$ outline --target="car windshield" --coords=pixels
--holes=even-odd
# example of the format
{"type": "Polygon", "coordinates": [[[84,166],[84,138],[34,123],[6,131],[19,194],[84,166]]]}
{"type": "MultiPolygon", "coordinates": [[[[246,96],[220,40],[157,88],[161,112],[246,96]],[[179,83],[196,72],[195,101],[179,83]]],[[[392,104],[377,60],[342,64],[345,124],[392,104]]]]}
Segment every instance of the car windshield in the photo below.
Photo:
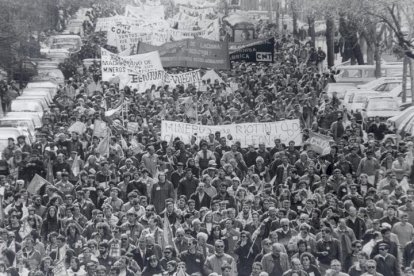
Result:
{"type": "Polygon", "coordinates": [[[384,99],[382,100],[370,100],[368,104],[368,108],[367,109],[372,111],[393,110],[398,110],[398,105],[394,100],[390,99],[391,100],[384,99]]]}

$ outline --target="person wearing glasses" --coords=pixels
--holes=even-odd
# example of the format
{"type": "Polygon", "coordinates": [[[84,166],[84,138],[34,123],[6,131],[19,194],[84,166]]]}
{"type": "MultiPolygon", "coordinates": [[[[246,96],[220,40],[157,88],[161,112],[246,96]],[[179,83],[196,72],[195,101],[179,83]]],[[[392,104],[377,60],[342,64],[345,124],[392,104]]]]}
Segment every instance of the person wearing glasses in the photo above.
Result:
{"type": "Polygon", "coordinates": [[[379,244],[378,248],[379,254],[378,254],[373,258],[376,262],[377,266],[376,270],[380,273],[384,275],[391,276],[401,276],[402,274],[399,262],[397,258],[389,253],[390,248],[388,243],[383,242],[379,244]]]}
{"type": "Polygon", "coordinates": [[[205,263],[205,259],[203,254],[199,252],[197,252],[197,240],[194,238],[190,238],[188,241],[188,246],[187,244],[188,249],[181,253],[180,257],[181,261],[185,263],[186,268],[186,272],[190,274],[191,275],[195,273],[202,273],[204,264],[205,263]]]}
{"type": "MultiPolygon", "coordinates": [[[[368,260],[366,263],[366,272],[361,275],[362,276],[384,276],[384,275],[376,271],[377,267],[377,264],[375,260],[368,260]]],[[[351,273],[350,276],[352,276],[351,273]]]]}
{"type": "Polygon", "coordinates": [[[224,263],[228,263],[231,267],[231,271],[229,275],[234,276],[238,276],[236,264],[234,258],[229,255],[224,253],[224,246],[225,248],[224,242],[220,240],[216,240],[214,245],[215,249],[215,253],[207,258],[205,263],[204,266],[204,271],[207,276],[211,273],[216,273],[220,275],[222,274],[222,266],[224,263]]]}

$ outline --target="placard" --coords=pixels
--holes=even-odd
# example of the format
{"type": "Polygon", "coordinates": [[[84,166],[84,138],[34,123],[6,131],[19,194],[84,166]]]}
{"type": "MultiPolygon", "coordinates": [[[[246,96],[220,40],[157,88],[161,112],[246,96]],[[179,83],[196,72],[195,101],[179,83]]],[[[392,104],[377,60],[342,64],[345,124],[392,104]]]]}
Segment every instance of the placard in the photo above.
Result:
{"type": "Polygon", "coordinates": [[[309,138],[306,142],[310,144],[311,149],[315,151],[317,153],[322,155],[326,154],[330,152],[330,143],[333,139],[331,137],[317,133],[313,132],[310,132],[309,138]]]}
{"type": "Polygon", "coordinates": [[[117,76],[126,76],[130,73],[138,74],[142,74],[151,71],[159,70],[163,70],[163,69],[159,55],[157,51],[151,52],[144,54],[135,55],[129,56],[121,56],[113,53],[101,47],[101,58],[102,80],[105,81],[109,81],[117,76]]]}

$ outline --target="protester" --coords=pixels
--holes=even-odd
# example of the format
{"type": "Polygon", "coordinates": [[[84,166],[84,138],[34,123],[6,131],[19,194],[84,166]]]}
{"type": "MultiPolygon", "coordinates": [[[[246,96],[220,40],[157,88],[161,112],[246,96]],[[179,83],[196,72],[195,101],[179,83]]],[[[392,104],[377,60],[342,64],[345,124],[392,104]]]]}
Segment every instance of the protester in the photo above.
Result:
{"type": "MultiPolygon", "coordinates": [[[[27,137],[9,138],[2,154],[0,185],[2,200],[0,239],[0,270],[39,271],[45,275],[141,275],[247,275],[398,275],[413,268],[414,255],[413,178],[412,139],[410,135],[399,136],[378,118],[364,126],[344,110],[336,94],[330,99],[323,89],[332,79],[332,72],[325,70],[326,53],[287,34],[280,34],[272,24],[261,20],[257,26],[257,37],[275,37],[275,63],[233,62],[231,70],[216,70],[219,78],[203,80],[199,85],[154,86],[144,91],[119,86],[119,81],[101,81],[101,68],[99,62],[78,71],[58,89],[53,108],[46,112],[36,135],[37,142],[30,146],[27,137]],[[246,145],[222,130],[213,132],[204,139],[201,133],[191,135],[187,142],[177,137],[161,140],[163,120],[204,126],[251,124],[291,120],[299,120],[301,137],[277,138],[246,145]],[[74,104],[66,107],[58,102],[59,98],[70,92],[74,104]],[[321,137],[328,147],[320,150],[310,137],[321,137]],[[122,111],[108,116],[104,113],[122,106],[122,111]],[[80,122],[85,127],[76,131],[69,128],[80,122]]],[[[98,18],[114,15],[117,9],[108,4],[93,4],[84,24],[85,44],[83,51],[94,53],[101,46],[112,50],[105,42],[105,35],[93,32],[98,18]]],[[[1,85],[3,110],[9,110],[9,98],[14,96],[14,83],[1,85]]],[[[67,19],[62,13],[56,27],[64,30],[67,19]]],[[[188,72],[188,68],[165,68],[168,73],[188,72]]]]}

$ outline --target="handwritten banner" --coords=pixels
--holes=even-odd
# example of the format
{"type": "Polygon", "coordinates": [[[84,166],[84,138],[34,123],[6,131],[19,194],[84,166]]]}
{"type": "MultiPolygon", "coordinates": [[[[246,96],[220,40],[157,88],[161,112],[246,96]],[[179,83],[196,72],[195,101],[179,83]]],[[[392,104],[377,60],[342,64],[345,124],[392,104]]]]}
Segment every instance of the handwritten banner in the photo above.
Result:
{"type": "Polygon", "coordinates": [[[307,143],[309,143],[312,150],[319,154],[326,154],[330,152],[330,141],[332,141],[332,138],[328,136],[324,135],[318,133],[310,132],[310,137],[307,141],[307,143]]]}
{"type": "Polygon", "coordinates": [[[213,134],[217,131],[220,131],[222,136],[227,137],[231,134],[232,142],[240,141],[242,147],[245,148],[249,145],[253,145],[257,147],[259,143],[263,143],[268,147],[274,146],[274,139],[278,138],[283,143],[287,144],[291,141],[295,141],[296,145],[302,143],[302,137],[299,120],[289,120],[265,123],[249,123],[226,125],[217,125],[213,126],[190,124],[179,122],[169,121],[163,120],[161,126],[161,140],[170,141],[170,139],[180,138],[185,143],[190,143],[191,137],[196,136],[199,140],[204,139],[208,140],[209,134],[213,134]]]}
{"type": "Polygon", "coordinates": [[[181,85],[185,87],[191,84],[195,84],[201,82],[201,74],[200,70],[196,70],[178,74],[169,74],[163,70],[159,70],[157,71],[153,71],[140,75],[130,74],[128,78],[120,83],[121,88],[122,87],[128,86],[132,89],[137,89],[141,93],[145,92],[146,89],[150,89],[154,84],[155,87],[167,85],[171,88],[175,88],[177,85],[181,85]]]}
{"type": "Polygon", "coordinates": [[[160,58],[158,52],[149,52],[149,53],[130,56],[121,56],[113,53],[101,47],[101,57],[102,79],[104,81],[109,81],[117,76],[121,76],[126,77],[130,73],[138,74],[142,74],[151,71],[159,70],[163,70],[160,58]]]}

